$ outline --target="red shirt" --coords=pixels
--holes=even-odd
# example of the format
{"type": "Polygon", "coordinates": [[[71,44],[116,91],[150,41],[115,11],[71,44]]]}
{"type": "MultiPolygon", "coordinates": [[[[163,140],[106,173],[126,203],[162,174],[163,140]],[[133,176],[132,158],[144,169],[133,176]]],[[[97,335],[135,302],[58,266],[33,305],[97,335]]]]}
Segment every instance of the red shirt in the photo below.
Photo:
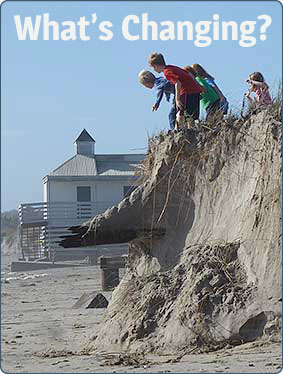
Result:
{"type": "Polygon", "coordinates": [[[186,93],[191,94],[195,94],[203,92],[202,88],[195,79],[192,75],[183,69],[176,66],[168,65],[166,65],[164,69],[164,74],[167,80],[174,84],[179,80],[181,83],[181,90],[180,95],[184,95],[186,93]]]}

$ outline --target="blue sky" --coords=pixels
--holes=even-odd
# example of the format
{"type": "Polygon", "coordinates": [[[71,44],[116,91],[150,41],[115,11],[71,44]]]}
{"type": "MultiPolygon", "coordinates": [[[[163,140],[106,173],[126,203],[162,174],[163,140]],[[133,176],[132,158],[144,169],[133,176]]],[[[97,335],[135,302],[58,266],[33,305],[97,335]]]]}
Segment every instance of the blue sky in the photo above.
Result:
{"type": "MultiPolygon", "coordinates": [[[[1,8],[2,95],[1,132],[2,157],[1,170],[1,197],[2,211],[16,208],[21,203],[42,201],[42,178],[66,160],[75,154],[73,142],[84,127],[96,140],[96,153],[142,153],[146,151],[147,136],[168,128],[167,117],[170,107],[164,99],[158,112],[151,113],[151,107],[154,102],[154,92],[141,86],[137,80],[137,73],[144,68],[148,68],[147,57],[152,51],[160,51],[166,57],[167,63],[181,66],[199,63],[211,73],[235,110],[239,109],[243,95],[247,87],[245,81],[250,72],[261,71],[271,87],[276,87],[281,79],[282,65],[282,8],[279,2],[273,1],[242,2],[232,1],[169,1],[163,2],[145,1],[141,2],[59,1],[6,1],[1,8]],[[148,17],[160,25],[160,21],[190,21],[194,23],[203,20],[212,21],[212,15],[218,13],[221,21],[235,21],[239,24],[246,20],[257,21],[254,35],[257,39],[256,45],[248,48],[240,47],[238,41],[213,41],[209,47],[201,48],[186,40],[147,40],[129,41],[124,38],[121,29],[122,21],[127,15],[134,14],[141,18],[142,13],[148,13],[148,17]],[[100,34],[96,23],[87,28],[87,33],[92,38],[88,41],[77,40],[65,41],[43,40],[41,30],[37,41],[18,40],[14,19],[14,15],[34,17],[49,12],[50,19],[60,23],[67,20],[76,22],[84,16],[91,21],[91,13],[97,13],[98,22],[107,20],[113,23],[113,38],[107,42],[97,39],[100,34]],[[267,30],[265,42],[260,40],[260,28],[264,21],[257,20],[257,15],[268,14],[273,20],[267,30]]],[[[141,25],[131,25],[130,32],[141,35],[141,25]]]]}

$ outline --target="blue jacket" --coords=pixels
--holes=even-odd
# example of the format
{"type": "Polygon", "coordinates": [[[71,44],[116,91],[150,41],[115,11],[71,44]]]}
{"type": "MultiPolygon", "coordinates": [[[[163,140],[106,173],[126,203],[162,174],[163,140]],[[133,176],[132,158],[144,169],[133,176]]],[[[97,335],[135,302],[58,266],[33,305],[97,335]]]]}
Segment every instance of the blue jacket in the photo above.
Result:
{"type": "Polygon", "coordinates": [[[155,104],[158,108],[163,97],[163,95],[164,93],[168,102],[170,101],[170,94],[176,95],[175,94],[175,86],[166,79],[162,77],[160,77],[155,79],[154,86],[156,88],[157,92],[156,97],[157,95],[157,100],[155,104]]]}

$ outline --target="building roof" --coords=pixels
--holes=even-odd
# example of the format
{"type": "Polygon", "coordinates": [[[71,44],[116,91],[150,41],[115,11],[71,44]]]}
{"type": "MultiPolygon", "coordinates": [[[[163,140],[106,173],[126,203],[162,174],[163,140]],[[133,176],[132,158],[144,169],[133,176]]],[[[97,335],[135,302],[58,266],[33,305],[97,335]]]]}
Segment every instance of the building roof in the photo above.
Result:
{"type": "Polygon", "coordinates": [[[77,154],[62,164],[50,173],[47,175],[54,177],[64,177],[97,176],[106,176],[129,177],[134,176],[137,166],[144,160],[145,156],[144,154],[136,154],[90,155],[77,154]]]}
{"type": "Polygon", "coordinates": [[[84,129],[83,130],[79,136],[75,141],[75,143],[79,141],[94,142],[95,144],[95,141],[88,132],[84,129]]]}

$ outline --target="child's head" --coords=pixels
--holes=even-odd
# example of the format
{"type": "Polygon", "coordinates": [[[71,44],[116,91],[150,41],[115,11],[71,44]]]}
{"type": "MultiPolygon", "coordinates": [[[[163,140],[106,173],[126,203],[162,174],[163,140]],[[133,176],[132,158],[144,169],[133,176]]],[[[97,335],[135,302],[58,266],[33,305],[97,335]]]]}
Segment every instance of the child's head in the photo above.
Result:
{"type": "Polygon", "coordinates": [[[153,88],[156,77],[149,71],[143,70],[138,74],[139,82],[143,85],[148,88],[153,88]]]}
{"type": "Polygon", "coordinates": [[[249,83],[250,80],[260,82],[264,82],[264,78],[262,74],[259,72],[255,72],[251,74],[250,74],[248,79],[247,82],[249,83]]]}
{"type": "Polygon", "coordinates": [[[197,77],[198,76],[196,72],[193,68],[194,67],[189,66],[185,66],[184,69],[185,70],[190,73],[195,77],[197,77]]]}
{"type": "Polygon", "coordinates": [[[158,53],[152,53],[149,57],[148,61],[150,65],[156,72],[161,73],[166,65],[165,60],[162,54],[158,53]]]}
{"type": "Polygon", "coordinates": [[[192,67],[197,75],[202,78],[206,78],[214,80],[214,76],[213,78],[210,74],[209,75],[206,71],[200,64],[192,64],[192,67]]]}

